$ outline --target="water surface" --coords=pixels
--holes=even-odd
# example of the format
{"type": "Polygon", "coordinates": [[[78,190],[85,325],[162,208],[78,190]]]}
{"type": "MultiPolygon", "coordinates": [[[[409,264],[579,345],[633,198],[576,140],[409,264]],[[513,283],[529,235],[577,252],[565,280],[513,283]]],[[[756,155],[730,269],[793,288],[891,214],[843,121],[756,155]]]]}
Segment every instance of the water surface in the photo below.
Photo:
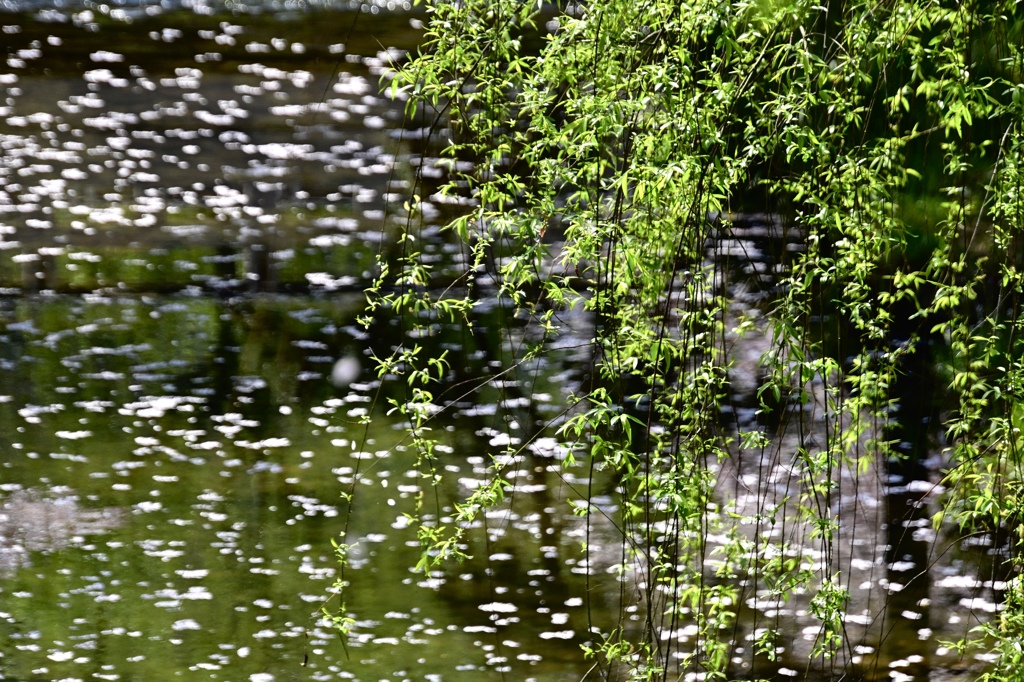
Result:
{"type": "MultiPolygon", "coordinates": [[[[483,285],[472,332],[437,324],[421,343],[452,358],[443,410],[430,426],[444,436],[438,461],[419,459],[389,401],[406,399],[405,381],[375,374],[372,358],[403,342],[401,320],[380,317],[366,330],[356,324],[379,253],[390,258],[405,196],[415,181],[438,182],[437,136],[404,118],[404,103],[381,96],[381,88],[419,38],[420,16],[369,3],[352,11],[277,3],[242,5],[84,3],[73,8],[23,4],[0,16],[7,62],[0,70],[0,621],[0,680],[290,680],[579,680],[592,669],[578,648],[618,626],[641,628],[645,614],[637,605],[643,567],[627,563],[619,537],[616,480],[587,463],[565,467],[566,448],[553,439],[574,395],[589,387],[593,320],[580,313],[565,316],[572,332],[547,346],[539,359],[496,377],[531,337],[483,285]],[[455,503],[490,476],[496,463],[510,484],[506,504],[474,522],[465,546],[472,559],[437,570],[413,573],[420,547],[406,514],[447,525],[455,503]],[[319,613],[325,602],[329,613],[353,619],[352,634],[342,640],[319,613]],[[342,576],[331,539],[349,544],[349,566],[342,576]],[[588,502],[596,512],[587,519],[572,515],[569,501],[588,502]]],[[[990,537],[960,543],[928,528],[934,467],[919,480],[890,480],[879,468],[871,485],[843,503],[862,510],[867,530],[852,537],[848,563],[860,608],[849,622],[864,679],[926,680],[931,675],[973,677],[983,659],[960,660],[940,641],[956,638],[996,611],[1003,584],[995,568],[1001,550],[990,537]]],[[[787,606],[750,595],[734,636],[736,676],[793,676],[815,635],[800,594],[787,606]],[[788,633],[774,663],[754,655],[749,643],[766,622],[788,633]]],[[[453,209],[427,185],[423,250],[442,273],[462,255],[436,228],[453,209]]],[[[756,224],[721,235],[709,260],[745,254],[736,271],[761,272],[748,258],[767,248],[768,226],[756,224]]],[[[736,488],[783,480],[778,462],[744,456],[721,473],[736,488]]],[[[749,397],[738,390],[722,423],[757,425],[749,397]]],[[[694,640],[693,623],[680,623],[664,640],[683,650],[694,640]]],[[[756,504],[723,486],[722,500],[756,504]]],[[[738,348],[756,360],[762,349],[750,340],[738,348]]],[[[741,285],[725,293],[741,301],[741,285]]]]}

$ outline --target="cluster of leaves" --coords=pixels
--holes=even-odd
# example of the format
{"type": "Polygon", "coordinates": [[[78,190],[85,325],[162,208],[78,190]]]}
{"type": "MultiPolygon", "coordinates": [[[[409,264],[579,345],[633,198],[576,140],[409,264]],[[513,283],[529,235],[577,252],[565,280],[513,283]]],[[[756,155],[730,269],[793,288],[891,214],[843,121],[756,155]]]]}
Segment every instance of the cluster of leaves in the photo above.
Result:
{"type": "MultiPolygon", "coordinates": [[[[844,477],[873,476],[901,457],[896,385],[906,364],[924,352],[938,369],[933,389],[942,415],[949,495],[936,519],[966,530],[1012,528],[1021,522],[1020,428],[1024,382],[1019,305],[1024,214],[1024,13],[1016,2],[905,0],[886,2],[602,0],[553,6],[520,0],[440,0],[428,3],[429,21],[423,50],[392,80],[415,114],[431,113],[446,133],[451,182],[440,191],[469,207],[446,227],[464,250],[460,275],[441,282],[418,247],[424,224],[412,200],[400,259],[382,260],[379,284],[368,292],[371,312],[389,311],[407,323],[408,342],[380,361],[382,374],[404,377],[410,391],[394,407],[408,416],[427,479],[439,480],[429,425],[450,358],[429,356],[419,341],[440,323],[466,325],[483,295],[507,301],[539,340],[512,361],[524,363],[563,333],[562,313],[577,306],[593,318],[593,381],[557,424],[559,437],[616,475],[622,500],[620,525],[646,613],[642,629],[613,632],[587,648],[610,676],[624,669],[631,679],[660,679],[695,670],[714,680],[729,676],[738,606],[749,597],[784,600],[801,591],[812,595],[807,610],[820,626],[807,665],[848,665],[853,658],[845,624],[851,593],[836,547],[844,521],[838,493],[844,477]],[[801,235],[799,246],[774,254],[771,288],[760,306],[738,306],[731,296],[729,264],[710,247],[729,235],[730,215],[762,210],[801,235]],[[722,422],[737,367],[736,344],[753,333],[770,339],[760,365],[759,427],[738,432],[722,422]],[[784,496],[764,493],[756,510],[731,505],[721,483],[743,454],[784,461],[796,481],[784,496]],[[698,632],[686,644],[668,635],[688,623],[698,632]],[[817,562],[793,560],[807,545],[815,548],[817,562]]],[[[460,553],[466,522],[503,498],[499,471],[460,506],[448,529],[423,524],[424,567],[460,553]]],[[[983,632],[1008,656],[1019,656],[1019,628],[993,623],[983,632]]],[[[764,621],[754,648],[771,659],[783,634],[764,621]]],[[[1010,599],[1001,623],[1020,621],[1020,599],[1010,599]]],[[[1022,538],[1011,532],[1011,562],[1022,538]]]]}

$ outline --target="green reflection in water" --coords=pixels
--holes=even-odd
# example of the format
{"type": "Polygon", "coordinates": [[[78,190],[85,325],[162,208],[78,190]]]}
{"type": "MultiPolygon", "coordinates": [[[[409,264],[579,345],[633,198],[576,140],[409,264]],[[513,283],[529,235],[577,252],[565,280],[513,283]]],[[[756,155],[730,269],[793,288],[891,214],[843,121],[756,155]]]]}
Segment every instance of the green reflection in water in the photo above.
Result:
{"type": "MultiPolygon", "coordinates": [[[[271,679],[435,679],[501,679],[577,679],[583,673],[576,645],[585,630],[582,572],[572,570],[582,530],[552,513],[570,491],[558,460],[525,454],[512,469],[521,493],[513,514],[490,517],[473,538],[474,559],[444,575],[411,574],[419,549],[403,518],[421,491],[437,501],[442,516],[457,489],[425,489],[395,420],[371,404],[378,385],[367,375],[345,390],[328,381],[333,360],[360,347],[345,330],[360,307],[360,296],[313,298],[97,297],[30,297],[7,300],[0,314],[3,377],[0,381],[0,500],[11,523],[0,526],[0,673],[6,679],[271,679]],[[346,647],[315,617],[338,568],[328,540],[339,533],[347,517],[355,564],[345,597],[358,624],[346,647]],[[347,508],[340,494],[358,487],[355,506],[347,508]],[[541,637],[574,630],[570,639],[541,637]]],[[[452,450],[443,465],[467,486],[485,474],[491,432],[502,416],[466,409],[437,426],[450,429],[452,450]]],[[[466,361],[463,372],[483,371],[466,361]]]]}

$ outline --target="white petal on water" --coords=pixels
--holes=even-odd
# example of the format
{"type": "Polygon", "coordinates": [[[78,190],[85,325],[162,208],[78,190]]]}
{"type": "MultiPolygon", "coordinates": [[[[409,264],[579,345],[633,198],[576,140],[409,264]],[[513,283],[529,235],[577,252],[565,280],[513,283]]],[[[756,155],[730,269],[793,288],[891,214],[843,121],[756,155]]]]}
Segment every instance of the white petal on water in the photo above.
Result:
{"type": "Polygon", "coordinates": [[[59,438],[74,440],[85,438],[91,436],[93,432],[86,430],[82,430],[80,431],[58,431],[54,434],[59,438]]]}
{"type": "Polygon", "coordinates": [[[490,602],[492,603],[483,604],[477,607],[479,610],[487,612],[504,613],[512,613],[517,611],[518,607],[510,603],[500,602],[490,602]]]}
{"type": "Polygon", "coordinates": [[[539,635],[541,639],[549,640],[550,639],[563,639],[567,640],[573,638],[575,634],[573,630],[567,630],[561,631],[544,632],[539,635]]]}
{"type": "Polygon", "coordinates": [[[851,623],[861,625],[870,625],[875,619],[868,613],[862,613],[860,614],[846,614],[843,618],[844,623],[851,623]]]}
{"type": "Polygon", "coordinates": [[[938,588],[948,589],[955,588],[974,588],[979,585],[979,581],[975,578],[963,575],[954,575],[950,576],[946,576],[937,581],[934,586],[938,588]]]}
{"type": "Polygon", "coordinates": [[[288,438],[269,438],[259,441],[254,442],[245,440],[239,440],[234,443],[236,446],[248,449],[257,450],[268,448],[288,447],[291,444],[288,438]]]}
{"type": "Polygon", "coordinates": [[[201,579],[206,577],[209,573],[209,571],[205,569],[181,569],[174,572],[181,577],[187,579],[201,579]]]}
{"type": "Polygon", "coordinates": [[[175,631],[194,630],[201,630],[201,625],[193,619],[182,619],[177,621],[176,621],[171,625],[171,629],[175,631]]]}
{"type": "Polygon", "coordinates": [[[90,60],[94,62],[103,62],[107,63],[122,62],[124,61],[124,55],[110,51],[100,50],[101,51],[94,52],[90,54],[90,60]]]}
{"type": "Polygon", "coordinates": [[[979,598],[961,599],[959,603],[962,606],[971,611],[983,611],[989,613],[993,613],[1003,609],[1003,605],[988,601],[988,600],[978,597],[979,598]]]}
{"type": "Polygon", "coordinates": [[[212,600],[213,596],[206,587],[200,586],[192,586],[188,588],[187,592],[181,595],[181,599],[192,600],[212,600]]]}

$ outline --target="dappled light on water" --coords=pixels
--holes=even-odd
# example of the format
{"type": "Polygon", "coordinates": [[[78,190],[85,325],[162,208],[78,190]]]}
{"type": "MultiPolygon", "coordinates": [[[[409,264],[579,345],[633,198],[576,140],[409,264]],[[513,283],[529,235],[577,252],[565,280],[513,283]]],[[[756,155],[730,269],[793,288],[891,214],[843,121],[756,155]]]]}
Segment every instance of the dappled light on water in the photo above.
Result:
{"type": "MultiPolygon", "coordinates": [[[[438,227],[471,197],[435,193],[450,164],[437,158],[442,128],[404,118],[404,103],[381,93],[420,36],[421,20],[403,2],[84,4],[68,10],[29,1],[0,16],[6,52],[0,78],[0,679],[136,680],[577,680],[592,669],[580,651],[618,628],[641,630],[649,617],[635,595],[647,587],[644,561],[621,541],[618,477],[557,437],[576,399],[592,386],[593,318],[577,309],[564,312],[566,335],[534,339],[482,275],[470,333],[417,312],[432,325],[421,343],[455,358],[429,425],[440,434],[435,469],[423,467],[393,406],[404,397],[405,383],[374,365],[405,339],[402,318],[359,321],[379,255],[391,255],[409,193],[421,182],[422,251],[441,279],[455,274],[468,257],[438,227]],[[452,525],[457,503],[501,474],[504,501],[466,525],[466,561],[415,571],[422,547],[415,524],[452,525]],[[342,571],[332,539],[343,539],[347,564],[342,571]],[[321,606],[348,628],[341,638],[321,606]],[[544,351],[519,363],[531,342],[544,351]]],[[[926,514],[941,493],[935,464],[919,477],[872,472],[874,486],[848,487],[841,501],[868,529],[843,527],[841,560],[854,597],[846,628],[862,639],[848,653],[869,679],[925,680],[931,670],[972,675],[980,660],[962,660],[942,644],[997,613],[1004,582],[990,577],[1001,539],[981,533],[951,547],[926,514]]],[[[733,636],[736,676],[769,674],[749,663],[766,625],[782,624],[790,639],[773,643],[771,674],[790,678],[818,634],[804,594],[772,595],[747,592],[733,636]]],[[[765,254],[775,247],[797,253],[801,237],[761,217],[712,235],[705,257],[728,266],[736,278],[714,284],[754,317],[778,268],[765,254]]],[[[722,509],[740,518],[768,501],[785,506],[791,472],[782,453],[798,446],[784,440],[771,451],[748,449],[719,469],[722,509]]],[[[735,390],[720,418],[727,429],[756,427],[757,362],[771,340],[763,328],[736,338],[735,390]]],[[[683,620],[661,635],[678,652],[699,638],[697,625],[683,620]]],[[[672,519],[655,509],[643,531],[660,542],[677,530],[672,519]]],[[[820,567],[821,554],[810,544],[786,560],[820,567]]],[[[706,571],[710,577],[726,538],[711,536],[706,571]]]]}

